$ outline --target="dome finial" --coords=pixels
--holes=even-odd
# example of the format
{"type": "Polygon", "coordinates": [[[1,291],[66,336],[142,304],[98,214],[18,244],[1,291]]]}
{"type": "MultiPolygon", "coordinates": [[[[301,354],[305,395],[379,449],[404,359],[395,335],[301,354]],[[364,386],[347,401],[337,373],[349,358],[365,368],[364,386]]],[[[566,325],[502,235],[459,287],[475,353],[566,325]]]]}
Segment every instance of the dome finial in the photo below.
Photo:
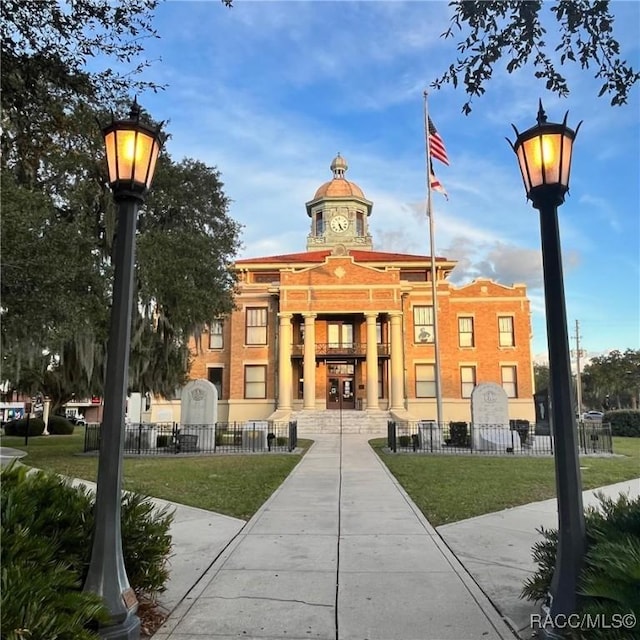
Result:
{"type": "Polygon", "coordinates": [[[336,157],[333,160],[330,166],[334,179],[344,179],[344,174],[348,168],[346,160],[338,152],[336,157]]]}

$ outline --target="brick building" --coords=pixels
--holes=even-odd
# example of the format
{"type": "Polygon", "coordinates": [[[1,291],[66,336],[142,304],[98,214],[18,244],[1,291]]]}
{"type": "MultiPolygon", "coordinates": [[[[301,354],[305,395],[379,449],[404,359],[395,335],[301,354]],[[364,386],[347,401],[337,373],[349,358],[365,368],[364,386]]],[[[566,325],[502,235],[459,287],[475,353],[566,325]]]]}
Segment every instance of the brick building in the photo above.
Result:
{"type": "MultiPolygon", "coordinates": [[[[368,228],[373,205],[358,186],[345,178],[346,161],[338,155],[331,164],[332,179],[320,186],[305,208],[311,224],[305,252],[239,260],[234,264],[240,279],[235,311],[229,317],[213,320],[194,355],[190,378],[208,378],[219,390],[218,420],[223,421],[297,418],[299,426],[313,428],[321,419],[323,424],[346,416],[363,430],[378,431],[388,418],[436,419],[435,366],[431,257],[375,251],[368,228]]],[[[498,382],[508,392],[510,418],[533,419],[530,306],[524,285],[505,286],[483,278],[458,287],[447,280],[457,263],[439,256],[435,259],[437,284],[439,349],[444,420],[470,420],[470,391],[479,382],[498,382]]]]}

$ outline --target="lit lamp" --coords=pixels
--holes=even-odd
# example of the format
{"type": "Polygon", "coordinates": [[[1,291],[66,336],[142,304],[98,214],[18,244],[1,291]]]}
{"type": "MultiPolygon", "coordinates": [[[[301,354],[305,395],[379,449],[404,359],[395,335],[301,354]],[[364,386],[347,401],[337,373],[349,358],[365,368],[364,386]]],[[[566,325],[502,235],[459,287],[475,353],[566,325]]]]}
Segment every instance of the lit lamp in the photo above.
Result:
{"type": "Polygon", "coordinates": [[[159,128],[151,127],[140,122],[140,107],[134,100],[128,120],[113,121],[103,129],[109,173],[109,183],[118,206],[118,217],[115,247],[113,292],[104,394],[104,410],[101,432],[92,552],[84,590],[101,595],[110,613],[110,622],[99,629],[100,637],[111,640],[138,640],[140,633],[140,621],[136,614],[138,603],[135,594],[128,581],[123,559],[121,531],[121,486],[124,430],[130,343],[133,281],[135,258],[135,239],[138,208],[143,201],[150,187],[163,138],[159,128]]]}
{"type": "MultiPolygon", "coordinates": [[[[581,124],[574,131],[566,125],[566,114],[562,124],[548,123],[540,101],[537,125],[519,134],[514,125],[516,143],[509,142],[517,156],[527,196],[540,214],[545,301],[550,375],[550,414],[555,442],[554,454],[558,513],[558,541],[555,567],[549,596],[543,606],[543,614],[550,614],[553,621],[567,621],[561,617],[576,612],[578,604],[578,582],[586,547],[586,539],[580,476],[577,434],[572,387],[572,381],[557,208],[562,203],[568,190],[573,142],[581,124]]],[[[553,625],[540,630],[538,637],[552,639],[564,637],[561,631],[553,625]]]]}

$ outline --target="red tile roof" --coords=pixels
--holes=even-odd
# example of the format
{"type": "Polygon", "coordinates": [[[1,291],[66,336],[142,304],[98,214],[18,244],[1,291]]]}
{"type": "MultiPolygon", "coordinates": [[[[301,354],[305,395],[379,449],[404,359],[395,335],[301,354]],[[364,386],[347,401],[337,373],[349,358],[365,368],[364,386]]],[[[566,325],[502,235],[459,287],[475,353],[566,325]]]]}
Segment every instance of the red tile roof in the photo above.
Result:
{"type": "MultiPolygon", "coordinates": [[[[242,265],[272,263],[290,263],[294,264],[307,263],[320,263],[324,262],[326,258],[332,254],[332,250],[324,249],[326,250],[311,251],[289,254],[260,257],[237,260],[236,265],[242,265]]],[[[418,262],[423,263],[431,259],[429,256],[421,255],[397,253],[374,251],[352,249],[347,251],[346,255],[337,257],[343,257],[352,256],[355,262],[385,262],[389,263],[394,262],[418,262]]],[[[436,261],[448,261],[445,257],[435,257],[436,261]]]]}

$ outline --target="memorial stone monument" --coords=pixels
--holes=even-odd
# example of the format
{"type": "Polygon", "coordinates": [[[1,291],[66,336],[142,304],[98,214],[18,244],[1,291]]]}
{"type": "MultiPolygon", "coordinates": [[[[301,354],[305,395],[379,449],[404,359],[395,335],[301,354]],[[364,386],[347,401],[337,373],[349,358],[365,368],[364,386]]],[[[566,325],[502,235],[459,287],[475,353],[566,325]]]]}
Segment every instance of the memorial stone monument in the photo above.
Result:
{"type": "Polygon", "coordinates": [[[475,387],[471,395],[471,408],[473,443],[473,449],[480,451],[515,451],[521,448],[519,434],[510,429],[508,410],[508,398],[503,388],[495,383],[481,383],[475,387]]]}
{"type": "Polygon", "coordinates": [[[215,442],[215,425],[217,421],[218,390],[210,381],[203,379],[190,381],[181,391],[181,413],[179,443],[183,451],[213,450],[215,442]]]}

